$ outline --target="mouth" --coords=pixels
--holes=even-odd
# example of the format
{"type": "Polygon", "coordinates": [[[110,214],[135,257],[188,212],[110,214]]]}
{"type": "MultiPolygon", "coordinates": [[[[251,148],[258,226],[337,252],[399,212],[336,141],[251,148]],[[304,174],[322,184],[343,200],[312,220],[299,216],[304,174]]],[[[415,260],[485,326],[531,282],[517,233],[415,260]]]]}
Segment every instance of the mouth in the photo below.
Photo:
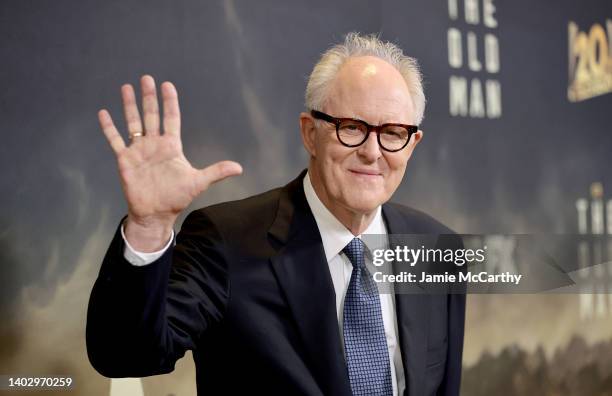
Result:
{"type": "Polygon", "coordinates": [[[357,176],[359,176],[371,178],[378,177],[382,177],[382,173],[380,171],[368,169],[348,169],[350,170],[348,171],[357,176]]]}

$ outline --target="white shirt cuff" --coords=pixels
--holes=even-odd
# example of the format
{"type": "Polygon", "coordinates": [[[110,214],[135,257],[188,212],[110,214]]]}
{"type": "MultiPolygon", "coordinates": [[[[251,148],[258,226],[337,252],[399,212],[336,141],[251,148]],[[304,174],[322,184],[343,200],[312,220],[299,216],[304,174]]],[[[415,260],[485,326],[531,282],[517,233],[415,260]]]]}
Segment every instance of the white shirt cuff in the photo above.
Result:
{"type": "Polygon", "coordinates": [[[167,244],[161,249],[157,251],[148,253],[136,251],[128,242],[125,235],[124,230],[124,225],[122,224],[120,228],[122,237],[125,243],[124,254],[124,258],[131,264],[135,266],[144,266],[149,264],[155,261],[161,257],[170,246],[174,239],[174,229],[167,244]]]}

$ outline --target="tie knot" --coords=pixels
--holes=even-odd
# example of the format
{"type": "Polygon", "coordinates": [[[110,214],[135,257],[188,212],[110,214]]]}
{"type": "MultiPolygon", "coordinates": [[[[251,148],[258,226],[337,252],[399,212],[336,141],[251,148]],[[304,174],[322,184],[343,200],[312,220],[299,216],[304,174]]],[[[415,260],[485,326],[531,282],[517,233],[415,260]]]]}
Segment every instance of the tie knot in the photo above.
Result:
{"type": "Polygon", "coordinates": [[[346,246],[343,251],[347,256],[352,264],[354,268],[361,268],[365,267],[365,263],[364,254],[365,246],[362,240],[358,238],[353,238],[346,246]]]}

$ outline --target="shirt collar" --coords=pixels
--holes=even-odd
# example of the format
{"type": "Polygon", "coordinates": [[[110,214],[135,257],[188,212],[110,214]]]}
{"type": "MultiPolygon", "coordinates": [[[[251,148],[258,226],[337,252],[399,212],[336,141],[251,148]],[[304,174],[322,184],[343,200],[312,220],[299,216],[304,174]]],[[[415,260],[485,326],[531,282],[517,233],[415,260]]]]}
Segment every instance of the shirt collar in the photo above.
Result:
{"type": "MultiPolygon", "coordinates": [[[[352,233],[328,210],[318,197],[312,185],[308,171],[303,180],[303,185],[306,199],[316,221],[321,237],[327,261],[329,262],[332,258],[341,252],[344,248],[354,237],[352,233]]],[[[357,237],[364,235],[375,234],[379,235],[386,234],[386,230],[381,213],[381,207],[378,205],[374,218],[363,233],[357,237]]]]}

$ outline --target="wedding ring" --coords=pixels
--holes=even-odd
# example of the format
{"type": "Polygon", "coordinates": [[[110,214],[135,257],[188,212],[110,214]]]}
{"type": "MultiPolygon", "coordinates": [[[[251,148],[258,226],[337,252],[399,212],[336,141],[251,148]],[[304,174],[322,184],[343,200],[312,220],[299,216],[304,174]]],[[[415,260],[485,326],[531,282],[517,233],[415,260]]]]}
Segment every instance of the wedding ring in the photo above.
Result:
{"type": "Polygon", "coordinates": [[[136,132],[129,135],[130,139],[132,139],[136,137],[141,137],[145,135],[144,132],[136,132]]]}

